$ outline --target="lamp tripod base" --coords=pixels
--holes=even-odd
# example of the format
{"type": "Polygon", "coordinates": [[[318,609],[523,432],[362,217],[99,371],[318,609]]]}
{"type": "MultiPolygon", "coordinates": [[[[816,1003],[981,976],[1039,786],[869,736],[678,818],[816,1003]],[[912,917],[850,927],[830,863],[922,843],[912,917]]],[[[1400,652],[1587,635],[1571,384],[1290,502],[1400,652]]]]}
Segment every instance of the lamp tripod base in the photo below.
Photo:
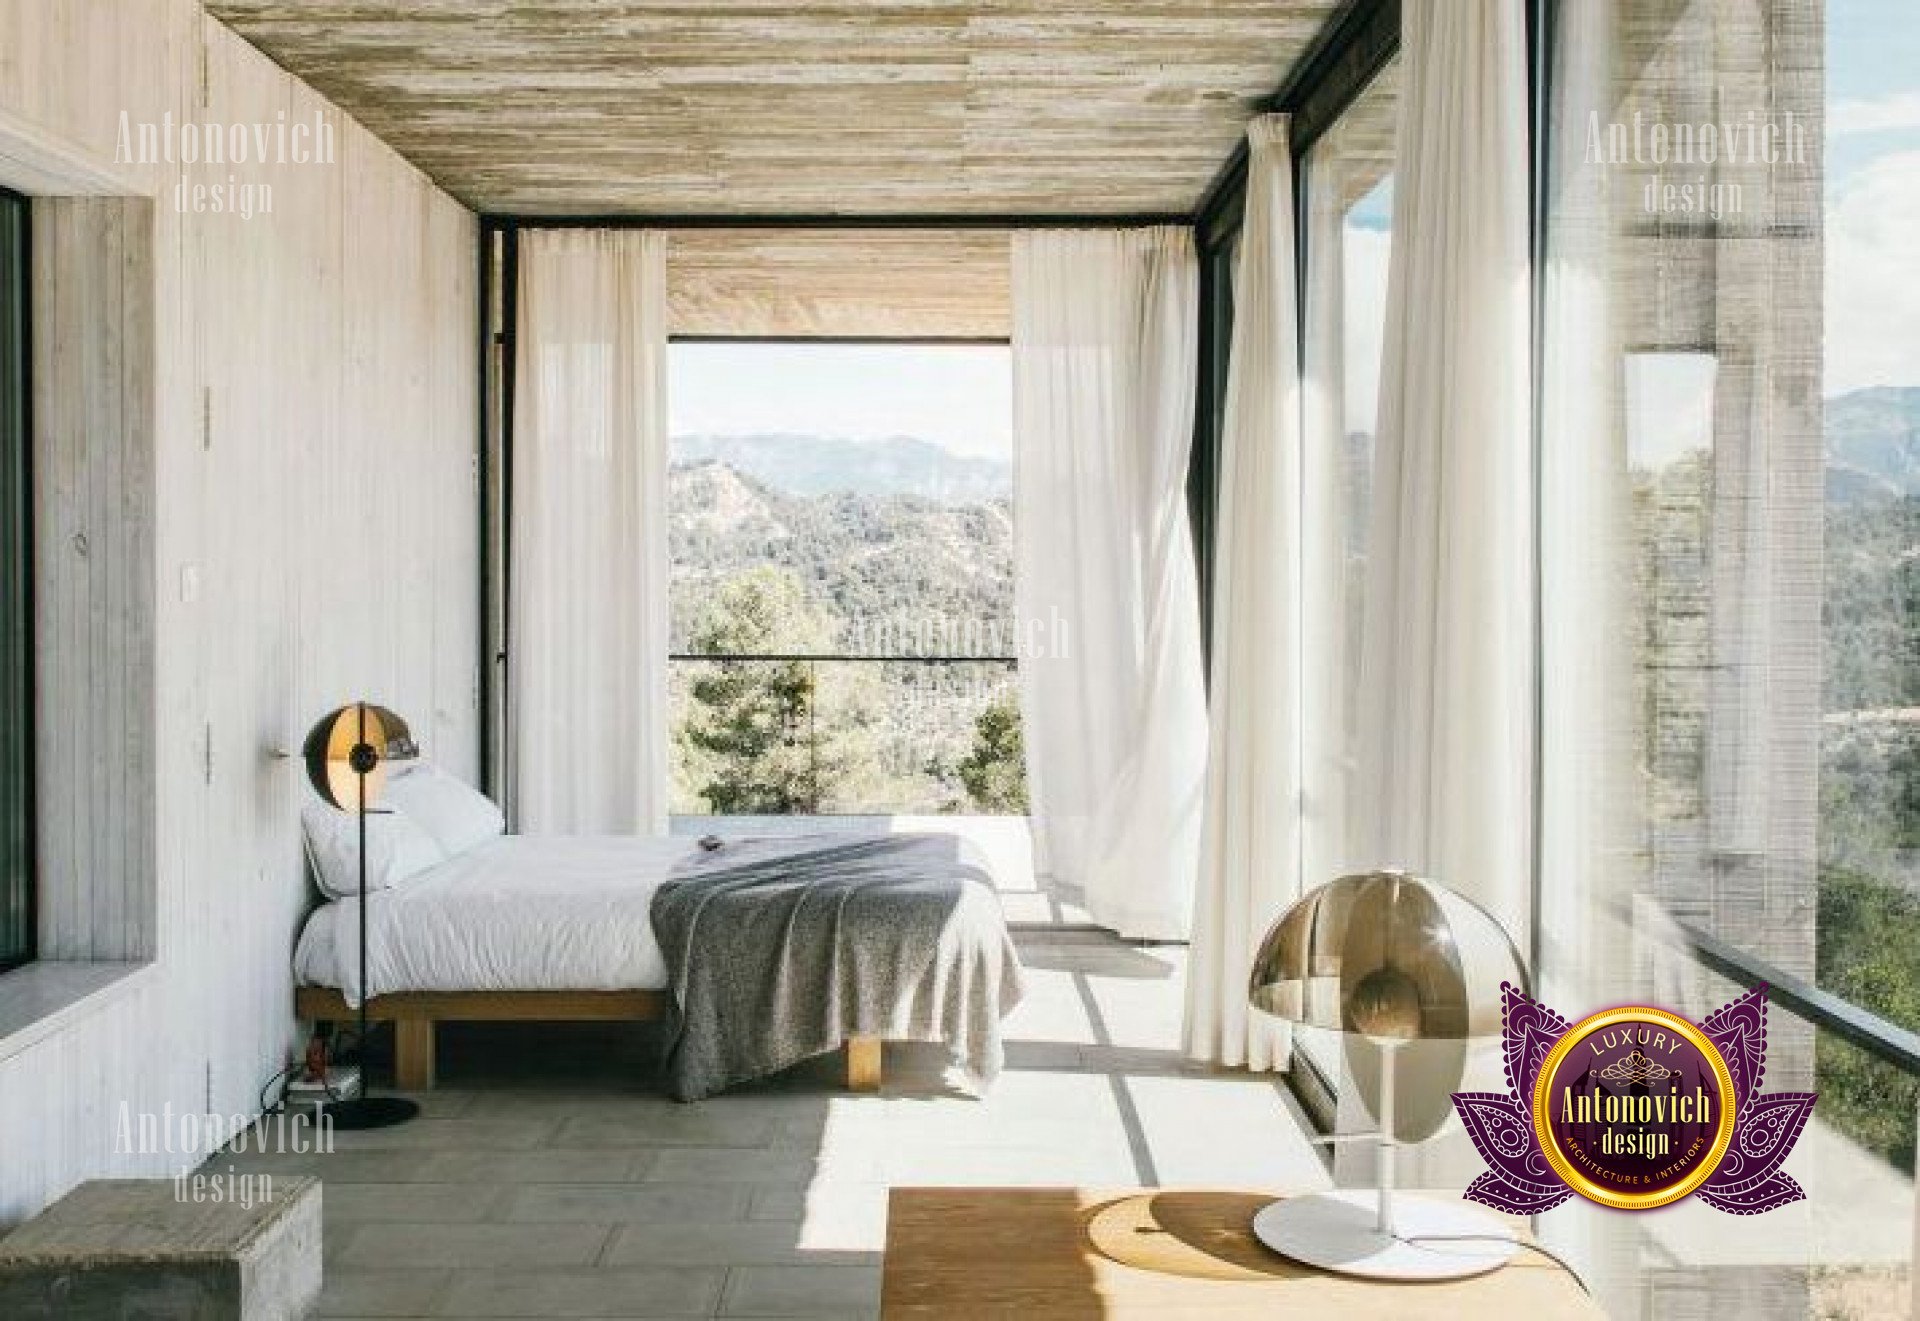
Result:
{"type": "Polygon", "coordinates": [[[419,1106],[413,1101],[399,1097],[357,1097],[324,1104],[319,1112],[334,1129],[349,1131],[385,1128],[406,1122],[418,1116],[419,1106]]]}
{"type": "Polygon", "coordinates": [[[1358,1189],[1286,1198],[1269,1205],[1256,1214],[1252,1228],[1256,1239],[1291,1260],[1340,1274],[1380,1280],[1425,1281],[1462,1278],[1485,1273],[1506,1264],[1519,1249],[1511,1230],[1501,1219],[1465,1203],[1444,1203],[1408,1197],[1391,1199],[1391,1233],[1380,1228],[1379,1191],[1358,1189]]]}

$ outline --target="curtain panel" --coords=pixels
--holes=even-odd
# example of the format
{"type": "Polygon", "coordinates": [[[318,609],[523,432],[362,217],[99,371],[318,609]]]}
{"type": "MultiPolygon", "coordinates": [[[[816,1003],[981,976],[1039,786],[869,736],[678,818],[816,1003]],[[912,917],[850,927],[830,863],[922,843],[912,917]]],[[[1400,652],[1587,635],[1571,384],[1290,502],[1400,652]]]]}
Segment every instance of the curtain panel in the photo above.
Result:
{"type": "Polygon", "coordinates": [[[1284,1023],[1249,1008],[1247,993],[1252,958],[1269,926],[1300,893],[1300,708],[1302,467],[1292,172],[1286,115],[1266,115],[1250,124],[1246,205],[1233,288],[1234,310],[1223,428],[1213,603],[1209,753],[1195,921],[1188,974],[1184,1046],[1193,1058],[1263,1070],[1286,1067],[1289,1041],[1284,1023]]]}
{"type": "MultiPolygon", "coordinates": [[[[1521,0],[1404,3],[1384,333],[1359,626],[1352,776],[1346,783],[1344,841],[1353,864],[1401,868],[1431,878],[1490,911],[1521,950],[1529,949],[1533,836],[1535,667],[1528,154],[1524,8],[1521,0]]],[[[1424,1040],[1398,1052],[1399,1137],[1399,1177],[1420,1186],[1462,1186],[1481,1163],[1462,1133],[1448,1130],[1450,1092],[1500,1085],[1498,1041],[1424,1040]]],[[[1336,1129],[1370,1131],[1380,1084],[1380,1053],[1355,1035],[1343,1039],[1336,1129]]],[[[1336,1179],[1370,1175],[1373,1154],[1349,1146],[1335,1152],[1336,1179]]]]}
{"type": "Polygon", "coordinates": [[[1403,86],[1396,139],[1392,229],[1365,617],[1361,644],[1357,782],[1372,799],[1359,819],[1362,851],[1375,865],[1405,866],[1473,899],[1499,918],[1520,948],[1527,949],[1532,839],[1533,582],[1527,116],[1524,13],[1520,0],[1465,4],[1410,0],[1403,9],[1403,86]]]}
{"type": "Polygon", "coordinates": [[[668,651],[665,235],[652,230],[532,230],[521,234],[510,568],[508,780],[515,829],[529,833],[657,833],[665,831],[668,795],[666,658],[668,651]]]}
{"type": "Polygon", "coordinates": [[[1023,715],[1038,869],[1081,894],[1094,920],[1132,938],[1183,939],[1189,934],[1207,734],[1195,573],[1185,493],[1196,383],[1198,272],[1191,234],[1184,226],[1134,230],[1032,231],[1015,234],[1012,252],[1016,582],[1023,715]]]}

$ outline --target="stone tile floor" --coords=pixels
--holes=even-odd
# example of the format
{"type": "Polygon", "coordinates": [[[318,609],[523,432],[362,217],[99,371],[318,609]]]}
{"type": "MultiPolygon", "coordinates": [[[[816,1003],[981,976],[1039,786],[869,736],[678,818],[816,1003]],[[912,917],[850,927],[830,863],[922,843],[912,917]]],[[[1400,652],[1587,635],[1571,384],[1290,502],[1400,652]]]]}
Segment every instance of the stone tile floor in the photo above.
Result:
{"type": "Polygon", "coordinates": [[[1029,973],[1028,996],[1008,1020],[1009,1069],[983,1100],[946,1086],[937,1049],[888,1046],[884,1091],[857,1097],[836,1088],[832,1058],[699,1105],[678,1105],[653,1090],[649,1029],[618,1025],[454,1025],[441,1029],[441,1087],[422,1096],[423,1117],[393,1130],[337,1134],[331,1154],[217,1156],[208,1171],[320,1174],[324,1181],[327,1280],[320,1317],[871,1317],[877,1313],[888,1187],[906,1185],[1319,1187],[1328,1182],[1293,1101],[1279,1080],[1203,1069],[1178,1053],[1184,949],[1130,946],[1107,936],[1057,928],[1024,928],[1017,936],[1029,973]]]}

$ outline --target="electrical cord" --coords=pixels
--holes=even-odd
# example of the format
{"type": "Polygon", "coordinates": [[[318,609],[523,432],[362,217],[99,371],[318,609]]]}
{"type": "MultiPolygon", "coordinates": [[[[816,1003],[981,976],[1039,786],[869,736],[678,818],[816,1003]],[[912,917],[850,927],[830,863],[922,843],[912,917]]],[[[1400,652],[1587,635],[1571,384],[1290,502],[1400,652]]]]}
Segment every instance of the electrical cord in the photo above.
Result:
{"type": "Polygon", "coordinates": [[[1406,1235],[1394,1234],[1395,1240],[1412,1245],[1427,1242],[1456,1241],[1492,1241],[1508,1243],[1534,1252],[1552,1261],[1571,1276],[1587,1295],[1591,1296],[1591,1289],[1578,1270],[1563,1256],[1534,1241],[1495,1234],[1428,1234],[1406,1235]]]}
{"type": "Polygon", "coordinates": [[[277,1114],[285,1109],[287,1096],[292,1076],[304,1065],[297,1063],[288,1065],[274,1073],[262,1086],[258,1095],[258,1108],[263,1118],[277,1114]],[[270,1092],[276,1093],[270,1105],[267,1098],[270,1092]]]}
{"type": "MultiPolygon", "coordinates": [[[[262,1086],[257,1097],[259,1111],[263,1118],[278,1114],[285,1110],[293,1076],[306,1068],[306,1062],[303,1058],[274,1072],[262,1086]],[[270,1092],[273,1098],[270,1104],[268,1099],[270,1092]]],[[[328,1068],[321,1074],[320,1082],[328,1101],[337,1102],[345,1099],[331,1082],[331,1066],[336,1063],[353,1063],[364,1068],[361,1058],[361,1042],[356,1035],[349,1044],[328,1052],[328,1068]]]]}

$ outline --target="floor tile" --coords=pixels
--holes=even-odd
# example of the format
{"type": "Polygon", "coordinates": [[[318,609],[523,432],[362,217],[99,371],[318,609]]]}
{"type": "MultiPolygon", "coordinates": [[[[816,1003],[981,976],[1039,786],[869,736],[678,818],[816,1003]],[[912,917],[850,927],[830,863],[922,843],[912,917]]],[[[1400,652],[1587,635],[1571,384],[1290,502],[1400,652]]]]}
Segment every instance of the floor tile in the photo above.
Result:
{"type": "Polygon", "coordinates": [[[802,1266],[742,1266],[729,1270],[719,1315],[731,1317],[807,1316],[851,1318],[878,1314],[881,1274],[879,1266],[802,1266]]]}
{"type": "Polygon", "coordinates": [[[528,1185],[513,1191],[501,1218],[516,1224],[540,1224],[587,1223],[591,1224],[696,1222],[705,1223],[744,1220],[750,1196],[745,1187],[706,1183],[678,1184],[656,1183],[632,1183],[626,1184],[528,1185]]]}
{"type": "Polygon", "coordinates": [[[702,1183],[750,1183],[784,1181],[804,1181],[812,1176],[816,1164],[810,1155],[792,1152],[726,1148],[668,1148],[660,1151],[645,1177],[648,1181],[702,1183]]]}
{"type": "Polygon", "coordinates": [[[395,1184],[343,1183],[323,1188],[323,1208],[327,1225],[373,1222],[410,1222],[443,1223],[475,1222],[489,1219],[489,1212],[506,1197],[506,1189],[493,1186],[474,1187],[456,1184],[409,1183],[395,1184]]]}
{"type": "Polygon", "coordinates": [[[385,1183],[410,1181],[424,1164],[424,1158],[413,1152],[351,1152],[336,1150],[332,1152],[299,1156],[263,1155],[231,1157],[215,1156],[205,1168],[210,1172],[232,1169],[242,1172],[263,1172],[278,1175],[309,1175],[321,1178],[325,1184],[365,1182],[385,1183]]]}
{"type": "Polygon", "coordinates": [[[441,1225],[437,1224],[365,1225],[349,1230],[338,1260],[342,1266],[352,1268],[482,1268],[588,1266],[597,1258],[610,1235],[610,1224],[441,1225]]]}
{"type": "Polygon", "coordinates": [[[453,1278],[450,1271],[418,1269],[360,1270],[338,1268],[326,1270],[323,1289],[314,1313],[315,1317],[408,1317],[429,1315],[453,1278]]]}
{"type": "Polygon", "coordinates": [[[419,1183],[476,1184],[513,1188],[532,1183],[626,1182],[644,1172],[652,1164],[653,1152],[639,1149],[565,1149],[546,1148],[529,1152],[439,1152],[418,1161],[410,1178],[419,1183]]]}
{"type": "Polygon", "coordinates": [[[607,1265],[664,1266],[791,1265],[878,1265],[879,1251],[824,1252],[805,1247],[805,1226],[799,1219],[781,1222],[772,1221],[707,1223],[683,1222],[622,1226],[609,1245],[603,1259],[607,1265]]]}
{"type": "Polygon", "coordinates": [[[552,1138],[559,1121],[546,1119],[420,1119],[388,1128],[335,1133],[336,1152],[360,1152],[400,1150],[522,1150],[542,1146],[552,1138]]]}
{"type": "Polygon", "coordinates": [[[773,1120],[764,1114],[704,1111],[692,1107],[666,1113],[655,1107],[646,1107],[625,1118],[575,1118],[561,1121],[549,1144],[559,1148],[663,1147],[681,1145],[759,1147],[768,1144],[773,1130],[773,1120]]]}
{"type": "Polygon", "coordinates": [[[534,1316],[545,1317],[666,1317],[710,1314],[721,1293],[726,1272],[716,1269],[599,1269],[588,1271],[529,1271],[479,1270],[460,1273],[440,1308],[441,1315],[463,1318],[534,1316]]]}

